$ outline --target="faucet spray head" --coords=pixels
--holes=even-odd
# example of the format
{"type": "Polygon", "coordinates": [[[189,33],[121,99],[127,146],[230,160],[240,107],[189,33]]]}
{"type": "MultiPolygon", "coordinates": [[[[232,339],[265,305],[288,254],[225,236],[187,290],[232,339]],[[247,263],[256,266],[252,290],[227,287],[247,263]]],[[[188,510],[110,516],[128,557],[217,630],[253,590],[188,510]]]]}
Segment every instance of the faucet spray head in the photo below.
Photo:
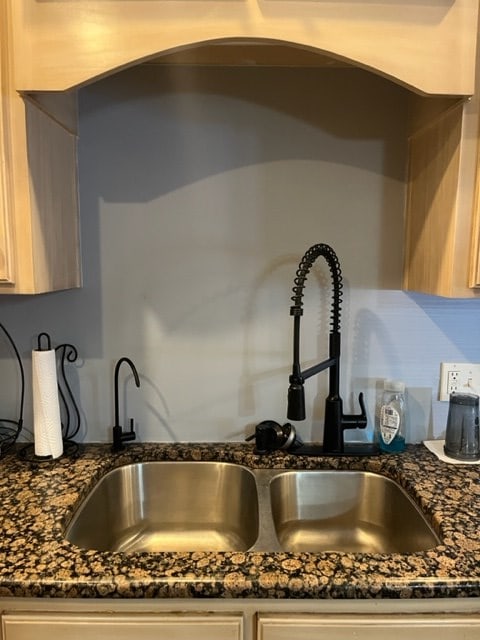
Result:
{"type": "Polygon", "coordinates": [[[304,420],[306,416],[305,411],[305,400],[304,387],[303,383],[293,382],[289,385],[287,400],[287,419],[299,421],[304,420]]]}

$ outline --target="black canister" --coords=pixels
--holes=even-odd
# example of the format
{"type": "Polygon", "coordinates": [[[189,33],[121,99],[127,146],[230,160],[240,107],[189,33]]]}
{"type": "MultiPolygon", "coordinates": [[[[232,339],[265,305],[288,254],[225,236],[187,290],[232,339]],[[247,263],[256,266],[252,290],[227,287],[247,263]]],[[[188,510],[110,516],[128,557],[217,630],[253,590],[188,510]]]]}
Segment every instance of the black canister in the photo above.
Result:
{"type": "Polygon", "coordinates": [[[472,394],[454,392],[450,394],[450,401],[447,422],[444,450],[447,456],[460,460],[480,460],[479,422],[479,396],[472,394]]]}

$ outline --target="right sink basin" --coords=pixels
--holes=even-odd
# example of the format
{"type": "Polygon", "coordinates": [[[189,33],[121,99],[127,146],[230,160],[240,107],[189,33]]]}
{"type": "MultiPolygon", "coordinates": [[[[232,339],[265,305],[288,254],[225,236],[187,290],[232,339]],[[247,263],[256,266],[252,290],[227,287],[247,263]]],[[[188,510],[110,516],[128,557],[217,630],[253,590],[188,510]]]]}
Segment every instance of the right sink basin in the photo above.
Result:
{"type": "Polygon", "coordinates": [[[275,531],[281,548],[286,551],[299,552],[305,551],[314,552],[331,551],[373,553],[409,553],[427,550],[439,544],[439,539],[421,512],[405,491],[393,480],[372,472],[352,471],[289,471],[275,476],[270,482],[270,504],[275,531]]]}

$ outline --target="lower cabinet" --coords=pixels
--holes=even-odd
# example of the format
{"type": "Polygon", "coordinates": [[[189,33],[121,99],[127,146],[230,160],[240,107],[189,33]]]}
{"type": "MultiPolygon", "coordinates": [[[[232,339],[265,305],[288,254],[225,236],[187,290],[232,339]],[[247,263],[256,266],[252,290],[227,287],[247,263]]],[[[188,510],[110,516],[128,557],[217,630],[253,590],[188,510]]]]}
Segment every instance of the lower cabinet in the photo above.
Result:
{"type": "Polygon", "coordinates": [[[167,614],[89,614],[78,615],[72,614],[45,614],[32,612],[23,614],[5,614],[2,619],[2,640],[76,640],[161,640],[226,640],[241,640],[243,636],[243,621],[240,615],[225,616],[213,614],[197,615],[167,614]]]}
{"type": "Polygon", "coordinates": [[[323,616],[314,615],[282,616],[259,616],[258,625],[258,640],[402,640],[478,640],[480,636],[480,616],[472,617],[440,614],[415,616],[416,615],[375,615],[365,616],[361,615],[323,616]]]}
{"type": "Polygon", "coordinates": [[[469,598],[422,600],[380,600],[364,601],[225,599],[220,600],[164,599],[100,600],[23,598],[2,598],[0,602],[0,640],[131,640],[480,640],[480,598],[469,598]]]}

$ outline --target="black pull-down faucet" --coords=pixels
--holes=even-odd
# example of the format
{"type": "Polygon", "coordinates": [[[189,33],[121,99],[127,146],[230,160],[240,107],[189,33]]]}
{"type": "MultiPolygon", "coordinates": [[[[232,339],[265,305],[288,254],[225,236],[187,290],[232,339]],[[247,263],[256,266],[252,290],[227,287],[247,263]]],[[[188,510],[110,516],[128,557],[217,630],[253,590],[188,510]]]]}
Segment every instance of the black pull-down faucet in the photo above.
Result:
{"type": "Polygon", "coordinates": [[[305,420],[305,412],[304,381],[325,369],[329,369],[329,393],[325,403],[324,434],[323,447],[306,444],[296,449],[295,453],[309,455],[371,455],[376,452],[376,446],[370,443],[344,444],[344,429],[365,428],[367,424],[367,419],[363,397],[363,393],[359,393],[360,414],[349,415],[343,414],[343,403],[339,393],[340,381],[340,359],[341,347],[340,324],[342,291],[343,287],[341,270],[338,258],[332,248],[326,244],[316,244],[305,253],[298,267],[294,283],[292,301],[290,312],[294,319],[293,344],[293,366],[289,380],[287,417],[291,420],[305,420]],[[326,360],[302,371],[300,361],[300,320],[303,313],[303,293],[306,279],[314,263],[320,256],[324,257],[331,273],[333,292],[331,315],[331,329],[329,337],[329,356],[326,360]]]}
{"type": "Polygon", "coordinates": [[[127,431],[123,431],[119,421],[119,384],[118,380],[119,376],[119,370],[122,363],[125,362],[130,366],[134,377],[136,386],[140,388],[140,380],[135,366],[131,359],[127,357],[122,357],[117,361],[114,376],[114,402],[115,422],[112,430],[113,432],[113,442],[112,449],[114,452],[124,450],[124,442],[135,440],[136,436],[134,429],[134,420],[130,418],[130,429],[127,431]]]}

